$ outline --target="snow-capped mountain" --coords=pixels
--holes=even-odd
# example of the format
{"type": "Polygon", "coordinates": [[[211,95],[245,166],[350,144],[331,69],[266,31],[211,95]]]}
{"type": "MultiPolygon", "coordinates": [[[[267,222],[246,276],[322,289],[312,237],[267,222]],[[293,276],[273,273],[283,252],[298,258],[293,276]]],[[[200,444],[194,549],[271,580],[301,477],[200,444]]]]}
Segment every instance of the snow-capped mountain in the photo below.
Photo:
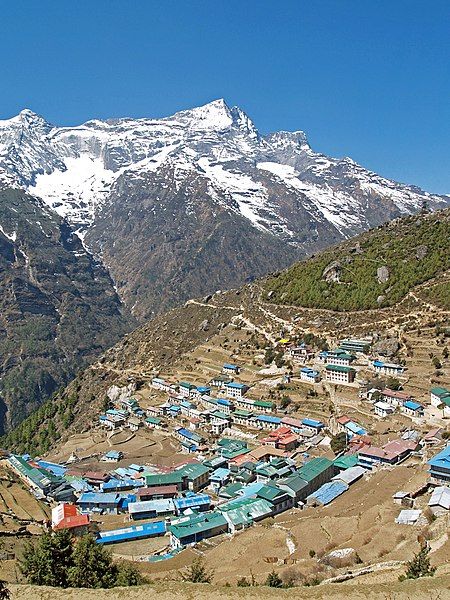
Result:
{"type": "Polygon", "coordinates": [[[160,119],[137,119],[93,120],[76,127],[55,127],[27,109],[12,119],[0,122],[0,186],[22,188],[43,200],[47,206],[66,219],[84,240],[86,245],[107,265],[123,298],[140,317],[183,300],[189,296],[242,282],[246,277],[261,275],[270,270],[285,266],[297,258],[392,218],[419,210],[425,201],[430,208],[445,207],[449,197],[433,195],[414,187],[393,182],[363,168],[349,158],[333,159],[312,151],[303,132],[278,132],[262,136],[247,115],[237,107],[229,108],[222,99],[160,119]],[[196,263],[197,275],[189,282],[193,259],[196,263]],[[214,236],[217,247],[211,250],[209,236],[214,236]],[[160,302],[163,294],[171,300],[160,302]],[[215,261],[221,273],[215,273],[215,261]],[[140,296],[145,289],[146,300],[140,296]]]}

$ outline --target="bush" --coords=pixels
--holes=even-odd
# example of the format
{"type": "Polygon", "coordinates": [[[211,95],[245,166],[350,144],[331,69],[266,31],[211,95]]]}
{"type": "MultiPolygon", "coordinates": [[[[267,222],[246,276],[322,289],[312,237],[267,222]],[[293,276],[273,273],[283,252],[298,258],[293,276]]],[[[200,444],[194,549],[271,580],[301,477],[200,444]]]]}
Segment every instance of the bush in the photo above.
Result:
{"type": "Polygon", "coordinates": [[[214,575],[214,571],[207,569],[203,558],[198,556],[193,562],[181,575],[182,580],[185,581],[195,583],[211,583],[213,579],[214,575]]]}
{"type": "Polygon", "coordinates": [[[283,582],[279,575],[273,570],[267,577],[266,582],[265,580],[265,585],[270,587],[279,588],[283,587],[283,582]]]}
{"type": "Polygon", "coordinates": [[[417,579],[423,577],[429,576],[433,576],[437,568],[430,565],[430,560],[428,555],[430,550],[428,545],[424,544],[418,553],[414,555],[413,559],[407,563],[407,569],[405,575],[399,580],[410,579],[417,579]]]}

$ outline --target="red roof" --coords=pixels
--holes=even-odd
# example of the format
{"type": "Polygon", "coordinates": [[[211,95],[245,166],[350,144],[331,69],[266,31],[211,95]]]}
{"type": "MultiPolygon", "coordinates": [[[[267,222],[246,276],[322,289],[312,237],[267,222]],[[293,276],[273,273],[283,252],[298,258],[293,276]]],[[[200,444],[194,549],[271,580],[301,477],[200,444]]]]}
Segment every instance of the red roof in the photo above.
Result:
{"type": "Polygon", "coordinates": [[[87,526],[90,522],[89,515],[81,514],[80,515],[68,516],[62,519],[57,525],[53,527],[54,530],[65,529],[74,529],[74,528],[87,526]]]}
{"type": "Polygon", "coordinates": [[[286,416],[281,419],[281,420],[284,425],[286,425],[298,428],[303,428],[303,425],[301,420],[294,418],[286,416]]]}
{"type": "Polygon", "coordinates": [[[411,395],[404,392],[393,390],[387,388],[382,390],[383,395],[402,400],[407,400],[411,398],[412,397],[411,395]]]}
{"type": "Polygon", "coordinates": [[[155,486],[142,488],[137,490],[136,495],[139,496],[145,496],[171,494],[177,495],[178,490],[176,485],[167,485],[165,486],[155,486]]]}
{"type": "Polygon", "coordinates": [[[363,450],[358,453],[377,458],[392,460],[398,457],[408,451],[413,451],[417,448],[417,443],[410,440],[392,440],[384,445],[382,448],[371,446],[363,450]]]}
{"type": "Polygon", "coordinates": [[[348,417],[344,415],[336,419],[337,422],[343,425],[344,425],[352,420],[348,417]]]}
{"type": "Polygon", "coordinates": [[[108,473],[102,472],[88,471],[83,474],[84,478],[92,480],[101,481],[105,481],[111,477],[107,474],[108,473]]]}

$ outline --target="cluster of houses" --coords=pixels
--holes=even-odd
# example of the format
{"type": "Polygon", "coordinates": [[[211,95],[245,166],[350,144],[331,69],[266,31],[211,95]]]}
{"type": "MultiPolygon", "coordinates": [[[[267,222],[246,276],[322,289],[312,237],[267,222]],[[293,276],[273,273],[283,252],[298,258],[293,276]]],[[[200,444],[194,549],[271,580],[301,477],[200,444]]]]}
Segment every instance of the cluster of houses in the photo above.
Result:
{"type": "MultiPolygon", "coordinates": [[[[345,492],[357,481],[381,465],[397,465],[438,435],[436,431],[427,441],[409,436],[391,441],[380,447],[373,446],[364,429],[349,418],[343,417],[337,420],[341,430],[349,433],[350,442],[344,454],[333,460],[323,456],[313,458],[295,453],[296,437],[291,426],[281,426],[270,432],[260,445],[252,448],[246,441],[223,437],[209,450],[208,458],[187,459],[173,469],[133,464],[108,471],[85,471],[79,466],[34,461],[28,456],[11,455],[6,459],[9,466],[36,495],[57,505],[52,509],[52,526],[54,530],[68,528],[76,533],[88,531],[92,514],[125,514],[130,522],[129,526],[96,534],[98,543],[104,544],[170,534],[170,548],[178,549],[224,532],[232,534],[260,520],[294,508],[327,505],[345,492]]],[[[450,478],[450,444],[429,461],[430,484],[434,487],[433,505],[441,509],[448,501],[450,478]]]]}

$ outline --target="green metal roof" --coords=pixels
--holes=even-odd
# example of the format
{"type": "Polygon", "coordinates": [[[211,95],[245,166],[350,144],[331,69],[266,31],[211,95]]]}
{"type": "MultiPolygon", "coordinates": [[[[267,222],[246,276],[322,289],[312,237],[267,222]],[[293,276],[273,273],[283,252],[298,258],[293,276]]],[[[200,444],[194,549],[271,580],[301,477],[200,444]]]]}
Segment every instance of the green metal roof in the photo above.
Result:
{"type": "Polygon", "coordinates": [[[296,473],[295,473],[277,483],[282,484],[289,488],[296,493],[308,485],[309,484],[296,473]]]}
{"type": "Polygon", "coordinates": [[[325,457],[318,457],[312,459],[304,465],[298,470],[298,475],[304,480],[308,482],[312,481],[315,478],[326,470],[333,464],[332,461],[325,457]]]}
{"type": "Polygon", "coordinates": [[[180,471],[174,471],[174,472],[159,474],[145,474],[145,479],[147,487],[163,485],[177,484],[182,483],[184,474],[180,471]]]}
{"type": "Polygon", "coordinates": [[[351,368],[351,367],[336,365],[327,365],[326,368],[327,371],[344,372],[344,373],[355,372],[355,369],[351,368]]]}
{"type": "Polygon", "coordinates": [[[439,397],[450,395],[450,390],[447,389],[442,387],[433,387],[435,388],[431,388],[431,393],[439,397]]]}
{"type": "Polygon", "coordinates": [[[351,454],[353,455],[348,455],[342,456],[338,458],[333,461],[335,466],[340,469],[347,469],[356,466],[358,462],[358,455],[356,454],[351,454]]]}
{"type": "Polygon", "coordinates": [[[279,496],[287,493],[284,491],[277,487],[273,486],[265,485],[257,492],[257,496],[264,499],[272,502],[274,500],[279,496]]]}
{"type": "Polygon", "coordinates": [[[217,418],[228,420],[230,419],[230,416],[223,412],[219,410],[216,410],[212,412],[211,415],[217,418]]]}
{"type": "Polygon", "coordinates": [[[209,512],[199,515],[195,515],[188,520],[171,525],[167,529],[175,536],[179,538],[201,533],[223,526],[227,526],[227,522],[224,516],[218,512],[209,512]]]}
{"type": "Polygon", "coordinates": [[[267,500],[260,498],[245,498],[247,499],[233,500],[219,507],[219,510],[226,513],[227,519],[235,525],[251,524],[256,519],[265,517],[271,515],[273,509],[271,504],[267,500]]]}
{"type": "Polygon", "coordinates": [[[250,417],[254,414],[250,411],[240,409],[236,409],[233,413],[233,415],[238,416],[246,417],[250,417]]]}
{"type": "Polygon", "coordinates": [[[161,423],[161,419],[157,417],[148,416],[145,420],[148,424],[149,423],[157,425],[161,423]]]}
{"type": "Polygon", "coordinates": [[[271,408],[273,407],[273,403],[269,401],[256,400],[253,404],[256,406],[266,408],[271,408]]]}
{"type": "Polygon", "coordinates": [[[179,473],[186,476],[188,480],[192,480],[202,476],[209,472],[209,469],[205,465],[198,463],[187,463],[175,471],[179,473]]]}

